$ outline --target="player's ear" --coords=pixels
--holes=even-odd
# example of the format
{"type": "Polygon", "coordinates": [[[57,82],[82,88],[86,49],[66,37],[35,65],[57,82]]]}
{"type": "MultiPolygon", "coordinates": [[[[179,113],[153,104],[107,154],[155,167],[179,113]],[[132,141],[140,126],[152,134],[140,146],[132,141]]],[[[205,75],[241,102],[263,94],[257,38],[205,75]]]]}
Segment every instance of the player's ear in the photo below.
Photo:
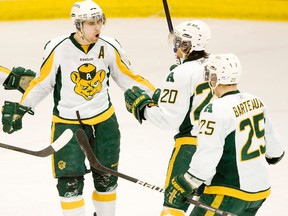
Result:
{"type": "Polygon", "coordinates": [[[102,83],[105,77],[105,73],[106,74],[104,70],[102,70],[98,72],[99,76],[99,79],[101,83],[102,83]]]}
{"type": "Polygon", "coordinates": [[[75,83],[79,83],[78,82],[80,78],[80,77],[79,73],[74,71],[75,72],[72,72],[70,76],[71,80],[75,83]]]}

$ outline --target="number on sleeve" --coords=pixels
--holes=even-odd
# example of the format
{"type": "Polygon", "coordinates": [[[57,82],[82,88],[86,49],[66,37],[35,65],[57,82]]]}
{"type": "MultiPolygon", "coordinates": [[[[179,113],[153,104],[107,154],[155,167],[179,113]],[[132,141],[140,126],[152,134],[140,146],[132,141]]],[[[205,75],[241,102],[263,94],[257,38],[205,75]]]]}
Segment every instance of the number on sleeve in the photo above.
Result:
{"type": "Polygon", "coordinates": [[[202,120],[201,119],[200,126],[199,134],[203,134],[204,133],[206,135],[212,135],[214,131],[214,126],[216,122],[212,121],[202,120]]]}
{"type": "Polygon", "coordinates": [[[177,96],[178,92],[177,90],[169,89],[164,89],[163,91],[163,95],[160,100],[160,102],[165,103],[173,103],[173,105],[176,101],[177,96]]]}

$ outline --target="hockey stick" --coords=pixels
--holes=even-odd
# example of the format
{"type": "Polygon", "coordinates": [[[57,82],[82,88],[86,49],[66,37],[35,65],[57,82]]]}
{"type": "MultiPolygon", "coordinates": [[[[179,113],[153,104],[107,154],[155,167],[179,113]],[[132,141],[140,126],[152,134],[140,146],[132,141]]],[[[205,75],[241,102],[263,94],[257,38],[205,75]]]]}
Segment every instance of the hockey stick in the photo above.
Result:
{"type": "Polygon", "coordinates": [[[7,68],[0,65],[0,71],[4,71],[3,72],[8,74],[12,71],[11,70],[7,68]]]}
{"type": "Polygon", "coordinates": [[[47,147],[46,147],[43,149],[38,151],[34,151],[18,147],[2,143],[0,143],[0,147],[3,148],[19,152],[35,156],[40,157],[46,157],[56,152],[66,145],[71,139],[73,135],[73,133],[71,129],[66,129],[57,140],[47,147]]]}
{"type": "MultiPolygon", "coordinates": [[[[82,150],[88,159],[88,160],[93,168],[100,171],[105,172],[110,174],[127,180],[140,185],[163,193],[165,191],[164,189],[160,187],[146,182],[118,172],[119,171],[112,170],[104,166],[99,162],[94,154],[87,137],[85,131],[82,129],[78,129],[76,132],[76,137],[79,144],[82,150]]],[[[185,199],[186,202],[218,214],[222,216],[237,216],[235,215],[225,211],[223,211],[201,203],[195,200],[188,198],[185,199]]]]}
{"type": "MultiPolygon", "coordinates": [[[[169,8],[167,0],[162,0],[165,13],[165,15],[168,26],[169,31],[172,36],[174,35],[174,31],[172,21],[170,14],[169,8]]],[[[175,57],[177,65],[181,64],[181,62],[179,58],[177,56],[177,50],[175,46],[173,45],[174,46],[173,48],[174,54],[175,52],[175,57]]]]}
{"type": "Polygon", "coordinates": [[[167,22],[169,31],[172,35],[174,32],[173,26],[171,18],[169,9],[168,5],[167,0],[162,0],[164,9],[167,22]]]}

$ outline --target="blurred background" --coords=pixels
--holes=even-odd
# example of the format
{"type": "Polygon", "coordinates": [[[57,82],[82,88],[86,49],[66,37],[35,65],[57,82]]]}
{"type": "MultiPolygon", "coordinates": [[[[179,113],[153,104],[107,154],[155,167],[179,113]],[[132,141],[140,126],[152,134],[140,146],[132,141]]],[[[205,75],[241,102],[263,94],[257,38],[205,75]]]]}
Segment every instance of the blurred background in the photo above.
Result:
{"type": "MultiPolygon", "coordinates": [[[[212,32],[212,37],[207,50],[214,53],[235,52],[243,63],[243,74],[241,78],[240,88],[259,96],[267,103],[272,118],[276,127],[283,136],[286,146],[288,138],[288,113],[287,86],[288,75],[286,66],[288,46],[288,0],[168,0],[171,16],[174,26],[189,18],[200,18],[209,24],[212,32]]],[[[174,55],[168,43],[168,29],[161,0],[95,0],[104,10],[108,21],[103,33],[117,39],[124,48],[136,72],[144,76],[156,86],[161,83],[171,64],[175,63],[174,55]]],[[[22,66],[37,71],[42,62],[43,47],[51,38],[76,31],[69,18],[70,10],[74,0],[14,0],[6,1],[0,0],[0,65],[7,67],[22,66]]],[[[56,180],[52,178],[50,157],[40,159],[12,151],[0,149],[1,186],[0,201],[0,216],[52,216],[61,215],[61,209],[56,188],[56,180]]],[[[173,139],[174,131],[164,131],[145,121],[141,126],[131,114],[125,110],[123,91],[112,81],[110,91],[120,126],[122,142],[119,171],[159,186],[164,184],[167,165],[174,143],[173,139]]],[[[34,150],[40,149],[48,144],[50,139],[51,113],[53,104],[51,94],[38,105],[34,116],[27,115],[23,120],[23,129],[16,133],[6,134],[0,129],[0,142],[34,150]]],[[[119,178],[117,209],[117,216],[133,216],[160,215],[164,195],[119,178]]],[[[288,197],[288,175],[286,171],[288,166],[288,156],[279,165],[270,167],[271,173],[272,193],[259,212],[258,216],[288,215],[287,201],[288,197]]],[[[87,215],[92,215],[93,210],[91,195],[93,189],[91,175],[85,175],[85,196],[87,215]]],[[[22,95],[17,91],[5,91],[0,86],[0,107],[4,100],[19,101],[22,95]]]]}
{"type": "MultiPolygon", "coordinates": [[[[288,0],[168,0],[171,16],[176,17],[192,17],[213,18],[236,19],[270,20],[281,21],[288,21],[288,0]]],[[[29,0],[8,0],[10,1],[0,0],[0,21],[23,20],[55,19],[64,18],[69,18],[69,16],[71,5],[76,1],[72,0],[29,0]]],[[[123,18],[140,17],[164,17],[162,1],[158,0],[97,0],[96,2],[102,7],[105,12],[107,17],[119,17],[123,18]]]]}

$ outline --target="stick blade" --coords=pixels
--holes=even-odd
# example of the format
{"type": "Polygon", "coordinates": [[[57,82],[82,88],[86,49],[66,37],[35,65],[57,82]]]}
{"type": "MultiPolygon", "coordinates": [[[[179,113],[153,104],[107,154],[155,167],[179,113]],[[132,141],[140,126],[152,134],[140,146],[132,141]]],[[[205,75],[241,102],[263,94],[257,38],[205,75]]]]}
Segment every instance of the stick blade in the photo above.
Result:
{"type": "Polygon", "coordinates": [[[72,139],[73,135],[73,131],[70,129],[66,129],[56,141],[54,141],[51,145],[55,152],[59,151],[62,148],[72,139]]]}

